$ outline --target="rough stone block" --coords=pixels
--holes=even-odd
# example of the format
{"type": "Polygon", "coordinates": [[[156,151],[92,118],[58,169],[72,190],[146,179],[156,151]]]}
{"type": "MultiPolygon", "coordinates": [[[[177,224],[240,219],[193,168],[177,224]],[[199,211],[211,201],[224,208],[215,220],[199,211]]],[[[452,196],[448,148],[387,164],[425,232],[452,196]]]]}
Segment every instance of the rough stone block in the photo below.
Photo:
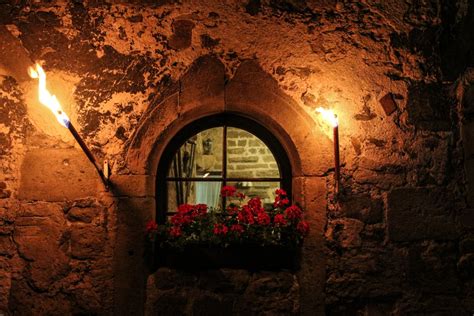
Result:
{"type": "Polygon", "coordinates": [[[461,253],[461,254],[474,253],[474,237],[470,237],[472,238],[467,238],[463,240],[459,243],[459,249],[461,253]]]}
{"type": "Polygon", "coordinates": [[[474,253],[472,254],[468,254],[461,257],[457,265],[459,273],[465,278],[470,279],[474,278],[474,253]]]}
{"type": "Polygon", "coordinates": [[[172,23],[173,33],[170,37],[168,44],[170,47],[176,50],[181,50],[187,48],[191,45],[192,37],[192,31],[195,25],[192,21],[188,20],[177,20],[172,23]]]}
{"type": "Polygon", "coordinates": [[[100,211],[100,209],[96,207],[74,207],[69,210],[67,214],[67,218],[68,220],[73,222],[77,221],[86,223],[90,223],[94,220],[93,219],[97,217],[100,211]]]}
{"type": "Polygon", "coordinates": [[[465,159],[474,159],[474,121],[470,122],[466,122],[462,127],[462,138],[464,150],[464,155],[465,159]]]}
{"type": "Polygon", "coordinates": [[[100,178],[92,164],[81,150],[77,149],[36,149],[27,152],[22,164],[20,187],[18,195],[19,199],[27,200],[56,201],[73,200],[97,195],[99,188],[99,184],[100,178]]]}
{"type": "Polygon", "coordinates": [[[114,252],[114,290],[115,311],[119,314],[123,312],[129,314],[142,313],[144,292],[145,290],[144,286],[147,276],[145,266],[144,251],[144,231],[145,225],[148,220],[152,219],[155,212],[155,198],[122,198],[118,200],[117,221],[116,231],[117,237],[114,252]]]}
{"type": "Polygon", "coordinates": [[[0,259],[0,314],[4,312],[6,316],[7,315],[9,299],[11,286],[11,270],[9,265],[6,261],[1,258],[0,259]]]}
{"type": "Polygon", "coordinates": [[[366,223],[371,224],[378,223],[383,220],[383,203],[381,199],[373,199],[367,194],[363,195],[342,197],[340,203],[341,208],[340,212],[342,217],[346,217],[358,219],[366,223]]]}
{"type": "Polygon", "coordinates": [[[6,256],[11,257],[16,251],[15,252],[16,249],[9,235],[0,235],[0,256],[6,256]]]}
{"type": "Polygon", "coordinates": [[[341,219],[333,220],[328,223],[328,227],[326,233],[326,237],[329,241],[333,242],[342,248],[355,248],[360,247],[362,242],[361,237],[361,233],[364,227],[364,223],[358,220],[346,218],[347,219],[341,219]]]}
{"type": "Polygon", "coordinates": [[[467,185],[467,196],[468,202],[471,207],[474,207],[474,121],[469,123],[462,126],[462,134],[464,153],[464,166],[466,175],[467,185]]]}
{"type": "Polygon", "coordinates": [[[474,113],[474,85],[470,85],[465,88],[464,93],[462,97],[463,112],[465,116],[473,115],[474,113]]]}
{"type": "Polygon", "coordinates": [[[192,315],[199,315],[203,316],[212,315],[218,316],[219,315],[231,315],[233,310],[233,303],[232,298],[223,298],[219,296],[215,295],[207,294],[202,294],[195,298],[192,309],[193,311],[192,315]]]}
{"type": "MultiPolygon", "coordinates": [[[[26,81],[30,79],[26,71],[33,63],[27,52],[23,46],[20,40],[13,36],[4,25],[0,25],[0,41],[2,44],[0,47],[0,68],[4,67],[8,72],[8,74],[15,78],[17,82],[26,81]]],[[[3,14],[4,7],[2,7],[1,9],[3,14]]]]}
{"type": "Polygon", "coordinates": [[[427,84],[419,82],[412,85],[409,90],[407,103],[408,121],[420,129],[434,131],[444,131],[450,129],[450,102],[447,96],[446,88],[440,84],[427,84]]]}
{"type": "Polygon", "coordinates": [[[395,102],[393,95],[390,93],[388,93],[379,100],[380,103],[386,115],[388,116],[390,115],[397,110],[397,105],[395,102]]]}
{"type": "Polygon", "coordinates": [[[451,240],[457,238],[458,234],[453,218],[451,215],[451,209],[454,203],[452,196],[441,189],[437,188],[401,188],[392,190],[388,195],[387,204],[387,221],[389,238],[394,241],[409,241],[426,239],[445,240],[451,240]]]}
{"type": "Polygon", "coordinates": [[[159,314],[164,315],[186,315],[186,310],[189,303],[189,299],[185,293],[175,290],[171,290],[173,291],[164,292],[154,297],[149,295],[146,302],[146,315],[155,315],[159,314]]]}
{"type": "Polygon", "coordinates": [[[71,254],[74,258],[83,259],[88,259],[97,257],[101,254],[105,244],[106,235],[103,227],[91,225],[73,225],[71,228],[71,254]]]}
{"type": "Polygon", "coordinates": [[[457,276],[456,265],[456,260],[455,256],[447,255],[455,252],[457,247],[452,243],[432,241],[419,244],[414,243],[409,247],[406,259],[407,275],[407,279],[412,285],[423,289],[423,291],[430,293],[444,293],[449,294],[459,290],[459,280],[457,276]]]}
{"type": "Polygon", "coordinates": [[[157,149],[156,147],[157,141],[165,130],[169,129],[170,125],[178,118],[179,110],[178,111],[179,98],[178,93],[174,93],[164,100],[150,111],[140,127],[136,132],[126,158],[128,167],[133,174],[145,174],[154,173],[154,169],[151,173],[149,167],[158,165],[158,160],[159,155],[155,152],[157,149]]]}
{"type": "Polygon", "coordinates": [[[111,180],[111,190],[115,196],[136,197],[146,197],[155,195],[154,188],[154,182],[155,178],[151,176],[143,175],[112,175],[111,180]]]}
{"type": "Polygon", "coordinates": [[[460,212],[458,220],[459,222],[461,227],[463,227],[467,229],[474,229],[474,209],[465,209],[460,212]]]}
{"type": "Polygon", "coordinates": [[[17,245],[19,253],[21,257],[31,261],[29,280],[33,285],[39,289],[45,290],[49,288],[52,283],[69,271],[68,259],[60,245],[66,226],[62,209],[59,205],[51,203],[35,203],[22,205],[21,215],[16,219],[15,224],[14,239],[17,245]]]}
{"type": "MultiPolygon", "coordinates": [[[[181,78],[181,88],[179,104],[179,109],[180,113],[185,113],[189,111],[204,111],[208,114],[214,112],[216,113],[224,110],[224,95],[225,73],[225,67],[219,60],[214,57],[208,56],[204,56],[197,59],[189,69],[187,73],[181,78]]],[[[194,118],[201,114],[195,113],[194,118]]]]}

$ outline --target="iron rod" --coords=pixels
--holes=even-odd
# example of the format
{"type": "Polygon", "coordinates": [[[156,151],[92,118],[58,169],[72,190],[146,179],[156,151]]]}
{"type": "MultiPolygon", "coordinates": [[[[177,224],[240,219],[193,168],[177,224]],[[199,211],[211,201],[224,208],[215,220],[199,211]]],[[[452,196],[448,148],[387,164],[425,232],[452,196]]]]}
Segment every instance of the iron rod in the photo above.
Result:
{"type": "Polygon", "coordinates": [[[83,151],[91,162],[92,162],[100,177],[107,190],[108,190],[109,182],[107,178],[105,176],[103,171],[101,167],[96,160],[92,153],[87,146],[71,122],[69,122],[67,126],[67,127],[83,151]]]}

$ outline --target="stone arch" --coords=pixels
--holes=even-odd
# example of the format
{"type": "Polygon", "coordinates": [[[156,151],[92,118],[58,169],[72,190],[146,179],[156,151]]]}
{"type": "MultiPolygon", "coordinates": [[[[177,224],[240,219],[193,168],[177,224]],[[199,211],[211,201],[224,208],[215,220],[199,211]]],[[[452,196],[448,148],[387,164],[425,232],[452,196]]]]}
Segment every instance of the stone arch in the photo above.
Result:
{"type": "MultiPolygon", "coordinates": [[[[332,142],[316,126],[314,120],[293,100],[280,89],[276,80],[263,70],[255,60],[244,61],[237,70],[233,78],[226,82],[224,65],[216,58],[211,56],[204,56],[197,59],[176,85],[172,87],[163,99],[147,111],[142,122],[130,143],[126,156],[126,166],[131,174],[147,178],[144,189],[149,197],[154,197],[156,191],[154,178],[164,149],[171,139],[181,128],[198,119],[211,115],[227,112],[250,118],[268,129],[280,142],[288,155],[292,169],[292,185],[293,199],[307,209],[307,219],[312,227],[312,232],[304,245],[302,266],[299,275],[301,313],[311,315],[318,311],[323,312],[324,305],[323,292],[325,281],[325,263],[322,255],[324,246],[323,235],[326,218],[326,173],[331,166],[332,150],[332,142]]],[[[150,218],[155,212],[153,200],[148,208],[146,217],[150,218]]],[[[143,214],[143,209],[137,209],[138,214],[143,214]]],[[[133,212],[128,212],[128,216],[132,216],[133,212]]]]}
{"type": "Polygon", "coordinates": [[[145,118],[132,139],[126,158],[127,167],[133,174],[154,175],[164,147],[180,128],[199,118],[225,112],[229,112],[253,119],[263,125],[276,136],[286,150],[292,164],[292,170],[294,177],[323,175],[328,169],[331,146],[329,139],[315,127],[315,121],[291,99],[280,90],[276,81],[253,60],[243,62],[232,79],[226,83],[224,66],[217,58],[205,56],[198,59],[180,81],[162,101],[146,113],[145,118]]]}

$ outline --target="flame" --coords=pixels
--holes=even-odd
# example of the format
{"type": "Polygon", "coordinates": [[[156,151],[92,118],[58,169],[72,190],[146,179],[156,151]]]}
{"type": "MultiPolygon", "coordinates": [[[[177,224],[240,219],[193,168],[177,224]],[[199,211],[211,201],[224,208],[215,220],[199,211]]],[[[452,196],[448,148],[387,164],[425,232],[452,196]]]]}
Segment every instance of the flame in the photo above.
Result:
{"type": "Polygon", "coordinates": [[[31,78],[38,79],[38,95],[40,103],[44,105],[50,109],[56,117],[59,123],[65,127],[68,128],[70,121],[67,115],[63,110],[60,104],[55,95],[53,95],[47,90],[46,85],[46,75],[42,67],[36,62],[35,67],[29,67],[28,72],[31,78]]]}
{"type": "Polygon", "coordinates": [[[333,110],[325,109],[321,107],[318,107],[315,111],[321,114],[322,118],[327,122],[333,127],[337,127],[338,125],[338,119],[336,114],[335,114],[333,110]]]}

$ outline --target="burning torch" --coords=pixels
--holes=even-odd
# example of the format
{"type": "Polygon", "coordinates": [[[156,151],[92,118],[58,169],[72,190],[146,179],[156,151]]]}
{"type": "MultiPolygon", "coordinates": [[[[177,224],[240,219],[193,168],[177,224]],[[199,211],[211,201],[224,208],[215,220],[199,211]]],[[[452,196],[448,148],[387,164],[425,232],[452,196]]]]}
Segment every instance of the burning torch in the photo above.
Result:
{"type": "Polygon", "coordinates": [[[39,82],[38,87],[38,94],[40,103],[44,105],[50,109],[56,117],[59,123],[63,126],[67,128],[85,153],[88,159],[92,162],[107,190],[108,190],[109,180],[109,173],[108,162],[104,160],[104,170],[99,164],[71,122],[69,118],[62,108],[55,95],[53,95],[46,89],[46,75],[42,67],[37,62],[34,67],[29,67],[28,72],[31,78],[38,79],[39,82]]]}
{"type": "Polygon", "coordinates": [[[339,146],[339,142],[338,119],[336,114],[332,110],[328,110],[320,107],[315,110],[321,114],[323,119],[330,124],[333,128],[333,138],[334,148],[335,170],[335,184],[336,192],[339,192],[340,174],[340,165],[339,146]]]}

